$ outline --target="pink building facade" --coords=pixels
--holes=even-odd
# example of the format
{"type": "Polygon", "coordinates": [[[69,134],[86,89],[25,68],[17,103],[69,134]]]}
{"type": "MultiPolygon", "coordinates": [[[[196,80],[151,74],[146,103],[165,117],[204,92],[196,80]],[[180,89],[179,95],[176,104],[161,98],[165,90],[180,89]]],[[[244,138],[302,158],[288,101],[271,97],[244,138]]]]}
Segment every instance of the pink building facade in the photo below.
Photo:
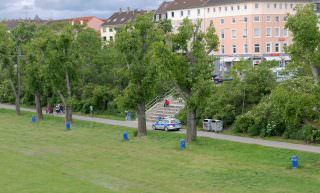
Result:
{"type": "Polygon", "coordinates": [[[166,6],[166,15],[172,22],[174,32],[176,32],[184,18],[188,18],[193,21],[202,20],[202,24],[201,28],[204,32],[209,26],[214,26],[219,37],[220,43],[218,52],[214,54],[220,57],[220,62],[228,66],[242,59],[246,59],[251,60],[253,64],[258,64],[264,60],[271,60],[278,61],[280,65],[284,64],[291,59],[285,52],[285,47],[292,43],[291,33],[285,27],[287,16],[295,13],[295,7],[299,6],[303,6],[309,3],[314,3],[310,0],[282,0],[278,1],[268,0],[256,1],[232,0],[174,0],[166,6]]]}

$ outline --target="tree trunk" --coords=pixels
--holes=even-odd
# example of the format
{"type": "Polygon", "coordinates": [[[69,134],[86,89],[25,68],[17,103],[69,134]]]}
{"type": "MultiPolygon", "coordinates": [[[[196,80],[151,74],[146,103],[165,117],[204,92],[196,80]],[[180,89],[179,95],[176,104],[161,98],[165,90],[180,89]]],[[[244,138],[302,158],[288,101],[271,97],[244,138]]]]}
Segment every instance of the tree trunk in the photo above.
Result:
{"type": "Polygon", "coordinates": [[[147,135],[146,120],[145,108],[145,104],[143,103],[142,103],[138,105],[137,118],[138,116],[138,137],[145,136],[147,135]]]}
{"type": "Polygon", "coordinates": [[[187,127],[188,125],[186,136],[186,142],[189,143],[190,143],[195,140],[197,136],[196,119],[196,112],[194,110],[190,110],[188,113],[187,120],[187,127]]]}
{"type": "Polygon", "coordinates": [[[66,105],[66,122],[70,122],[70,124],[73,120],[72,119],[72,107],[70,105],[66,105]]]}
{"type": "Polygon", "coordinates": [[[65,102],[66,112],[66,120],[67,122],[71,122],[73,121],[72,118],[72,105],[68,103],[70,103],[71,95],[72,97],[71,90],[71,85],[68,72],[66,72],[66,81],[67,93],[68,97],[67,95],[67,101],[65,101],[66,103],[65,102]]]}
{"type": "Polygon", "coordinates": [[[320,68],[316,67],[315,65],[311,65],[312,74],[313,74],[314,81],[316,84],[320,82],[319,81],[320,68]]]}
{"type": "Polygon", "coordinates": [[[21,52],[21,48],[18,46],[17,50],[18,54],[17,59],[16,76],[17,84],[16,93],[15,98],[16,96],[16,113],[17,115],[21,115],[20,104],[21,88],[21,79],[20,64],[21,54],[22,56],[21,52]]]}
{"type": "Polygon", "coordinates": [[[41,98],[40,93],[41,92],[37,91],[35,93],[35,102],[36,106],[37,120],[41,121],[42,119],[43,121],[43,116],[41,104],[41,98]]]}
{"type": "Polygon", "coordinates": [[[17,94],[15,98],[16,113],[18,116],[21,115],[20,104],[20,98],[17,94]]]}
{"type": "Polygon", "coordinates": [[[17,93],[17,91],[12,80],[10,79],[9,78],[9,82],[15,97],[15,104],[16,110],[16,114],[19,115],[21,114],[20,107],[20,98],[17,93]]]}

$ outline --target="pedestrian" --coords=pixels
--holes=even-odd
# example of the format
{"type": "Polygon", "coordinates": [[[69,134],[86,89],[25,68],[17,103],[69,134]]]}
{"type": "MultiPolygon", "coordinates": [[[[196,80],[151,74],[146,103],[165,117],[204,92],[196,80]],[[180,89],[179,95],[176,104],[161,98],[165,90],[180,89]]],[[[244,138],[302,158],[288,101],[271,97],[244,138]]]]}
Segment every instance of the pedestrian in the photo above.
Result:
{"type": "Polygon", "coordinates": [[[128,113],[129,113],[126,109],[125,111],[125,120],[128,121],[128,113]]]}
{"type": "Polygon", "coordinates": [[[55,108],[57,114],[61,113],[60,112],[60,104],[57,104],[55,108]]]}

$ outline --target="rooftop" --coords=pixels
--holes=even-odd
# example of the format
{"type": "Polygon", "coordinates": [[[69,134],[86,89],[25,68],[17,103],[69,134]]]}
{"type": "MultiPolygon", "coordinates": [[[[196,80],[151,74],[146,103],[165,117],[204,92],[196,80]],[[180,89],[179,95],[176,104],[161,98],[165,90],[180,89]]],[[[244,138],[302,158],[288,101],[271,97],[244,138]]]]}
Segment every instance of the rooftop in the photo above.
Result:
{"type": "Polygon", "coordinates": [[[102,26],[115,25],[120,25],[125,24],[129,22],[135,18],[136,16],[141,15],[148,13],[148,11],[146,10],[128,10],[124,11],[120,9],[120,11],[116,12],[110,17],[108,18],[106,22],[102,24],[102,26]]]}

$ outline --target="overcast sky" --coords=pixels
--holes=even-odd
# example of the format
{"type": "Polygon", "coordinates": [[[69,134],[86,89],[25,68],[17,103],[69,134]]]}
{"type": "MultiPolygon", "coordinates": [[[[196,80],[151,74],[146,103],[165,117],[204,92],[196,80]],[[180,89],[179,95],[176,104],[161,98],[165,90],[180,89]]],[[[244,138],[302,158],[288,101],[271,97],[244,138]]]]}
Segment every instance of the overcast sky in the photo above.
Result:
{"type": "Polygon", "coordinates": [[[106,18],[110,16],[113,12],[119,10],[119,8],[127,9],[128,6],[132,9],[152,9],[156,8],[163,0],[0,0],[0,20],[5,19],[32,18],[37,14],[44,19],[56,19],[73,17],[86,16],[97,16],[102,18],[106,18]]]}

